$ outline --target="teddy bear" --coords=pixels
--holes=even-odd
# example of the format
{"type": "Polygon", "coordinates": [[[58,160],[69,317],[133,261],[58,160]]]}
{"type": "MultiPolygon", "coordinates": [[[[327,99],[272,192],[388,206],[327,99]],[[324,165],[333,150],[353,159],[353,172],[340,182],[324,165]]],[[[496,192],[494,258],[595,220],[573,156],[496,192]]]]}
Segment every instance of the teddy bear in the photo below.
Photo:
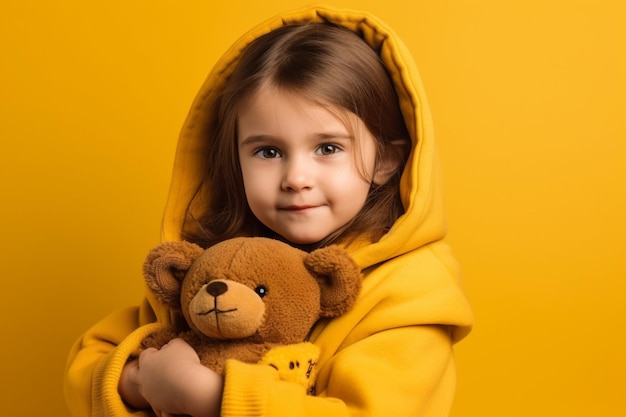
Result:
{"type": "Polygon", "coordinates": [[[259,237],[240,237],[223,241],[206,249],[186,241],[164,242],[149,252],[144,265],[144,274],[147,286],[159,300],[184,317],[180,324],[164,328],[148,336],[142,346],[160,348],[175,337],[182,338],[197,351],[202,364],[221,374],[227,359],[236,359],[249,363],[264,363],[278,369],[280,378],[306,384],[309,380],[319,352],[315,346],[304,340],[318,319],[338,317],[350,310],[360,292],[362,276],[359,268],[343,248],[333,245],[318,249],[309,253],[274,239],[259,237]]]}

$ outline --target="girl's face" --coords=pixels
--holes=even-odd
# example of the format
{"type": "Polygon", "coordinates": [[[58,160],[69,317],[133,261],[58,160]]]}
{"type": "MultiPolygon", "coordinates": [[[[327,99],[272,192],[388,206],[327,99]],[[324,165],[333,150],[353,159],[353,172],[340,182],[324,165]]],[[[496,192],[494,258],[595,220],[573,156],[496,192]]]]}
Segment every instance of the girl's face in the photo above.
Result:
{"type": "Polygon", "coordinates": [[[348,223],[363,207],[372,182],[376,180],[374,173],[376,154],[375,141],[362,122],[354,115],[350,114],[354,127],[354,136],[340,119],[331,112],[299,95],[264,86],[250,99],[238,118],[238,144],[239,158],[247,201],[252,212],[262,223],[295,245],[316,243],[348,223]]]}

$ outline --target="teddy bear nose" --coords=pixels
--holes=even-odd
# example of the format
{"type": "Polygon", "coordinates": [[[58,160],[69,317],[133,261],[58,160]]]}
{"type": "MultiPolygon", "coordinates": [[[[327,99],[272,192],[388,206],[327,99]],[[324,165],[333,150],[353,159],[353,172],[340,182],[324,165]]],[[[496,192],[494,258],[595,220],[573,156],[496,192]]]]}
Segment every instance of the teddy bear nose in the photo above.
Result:
{"type": "Polygon", "coordinates": [[[207,285],[206,287],[206,291],[211,295],[215,297],[216,297],[224,293],[228,290],[228,287],[226,283],[219,281],[215,281],[217,282],[212,282],[207,285]]]}

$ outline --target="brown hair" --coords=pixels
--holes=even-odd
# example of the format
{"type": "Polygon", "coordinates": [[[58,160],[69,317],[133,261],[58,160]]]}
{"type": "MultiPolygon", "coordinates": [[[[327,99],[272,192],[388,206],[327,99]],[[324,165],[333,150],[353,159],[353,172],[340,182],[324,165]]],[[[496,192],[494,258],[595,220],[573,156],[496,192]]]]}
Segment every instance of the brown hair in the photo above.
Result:
{"type": "Polygon", "coordinates": [[[376,141],[378,163],[384,160],[396,170],[385,184],[373,186],[363,208],[351,222],[313,247],[320,247],[366,233],[372,241],[377,241],[404,211],[399,194],[399,181],[410,147],[410,142],[391,80],[377,54],[355,33],[343,28],[324,23],[312,24],[284,26],[256,39],[245,50],[233,73],[226,82],[220,96],[216,130],[209,140],[209,153],[211,160],[207,162],[207,175],[196,195],[208,193],[210,204],[201,208],[202,217],[192,218],[191,201],[182,233],[183,238],[206,247],[225,239],[237,236],[263,236],[279,238],[253,215],[247,204],[238,158],[237,137],[237,117],[246,102],[264,83],[304,95],[319,104],[353,113],[361,119],[376,141]]]}

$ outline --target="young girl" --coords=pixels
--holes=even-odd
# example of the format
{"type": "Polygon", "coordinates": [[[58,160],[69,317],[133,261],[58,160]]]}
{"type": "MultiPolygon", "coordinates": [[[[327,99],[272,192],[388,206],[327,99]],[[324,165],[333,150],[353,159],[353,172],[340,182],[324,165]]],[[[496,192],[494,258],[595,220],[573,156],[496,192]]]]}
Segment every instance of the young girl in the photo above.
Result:
{"type": "Polygon", "coordinates": [[[70,353],[65,386],[67,401],[75,416],[111,416],[188,414],[194,416],[389,416],[447,416],[454,395],[455,371],[452,346],[469,332],[472,316],[460,286],[458,267],[443,240],[446,230],[442,204],[441,183],[429,113],[418,75],[404,46],[387,27],[368,15],[322,8],[308,8],[267,21],[239,40],[215,66],[197,97],[181,135],[163,227],[164,240],[188,240],[206,247],[234,236],[268,236],[308,250],[331,244],[344,245],[364,272],[363,288],[354,309],[341,317],[315,324],[308,339],[321,349],[314,395],[307,395],[298,384],[278,381],[274,368],[230,360],[222,377],[201,365],[195,352],[183,340],[174,340],[160,350],[149,349],[138,355],[140,341],[158,326],[170,324],[176,317],[149,294],[141,306],[112,314],[83,335],[70,353]]]}

